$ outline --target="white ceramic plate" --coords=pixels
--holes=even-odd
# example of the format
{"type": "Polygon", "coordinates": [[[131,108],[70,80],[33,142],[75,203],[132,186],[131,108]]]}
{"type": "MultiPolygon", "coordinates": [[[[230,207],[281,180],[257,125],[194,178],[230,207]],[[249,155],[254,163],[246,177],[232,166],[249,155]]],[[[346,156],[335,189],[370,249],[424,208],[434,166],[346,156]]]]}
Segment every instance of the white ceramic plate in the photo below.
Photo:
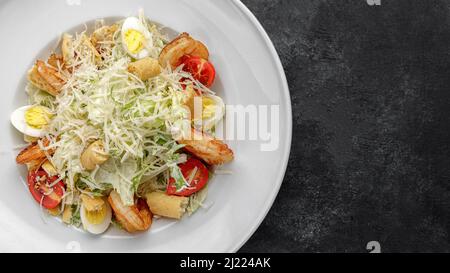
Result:
{"type": "Polygon", "coordinates": [[[153,252],[233,252],[238,250],[255,231],[269,210],[277,194],[285,172],[290,149],[292,127],[291,106],[288,88],[282,67],[273,45],[259,23],[247,8],[238,0],[133,0],[121,1],[117,0],[15,1],[1,0],[0,5],[0,55],[1,65],[0,136],[0,177],[0,251],[60,251],[153,252]],[[62,32],[77,29],[84,23],[100,18],[114,18],[136,15],[139,8],[143,8],[147,17],[178,32],[186,31],[206,44],[210,49],[212,61],[217,68],[218,78],[214,88],[227,104],[238,105],[280,105],[280,133],[279,148],[271,152],[261,152],[260,147],[261,141],[229,141],[236,155],[235,161],[224,168],[232,171],[233,175],[219,175],[214,178],[209,189],[208,201],[215,203],[207,210],[200,210],[191,217],[186,217],[179,222],[164,220],[156,221],[149,232],[133,235],[112,229],[102,236],[95,236],[67,227],[50,217],[43,217],[36,202],[32,199],[24,182],[26,172],[24,167],[15,165],[15,157],[18,151],[17,146],[23,144],[22,137],[9,123],[9,116],[14,109],[27,103],[27,97],[24,91],[26,81],[25,74],[36,58],[48,56],[62,32]]]}

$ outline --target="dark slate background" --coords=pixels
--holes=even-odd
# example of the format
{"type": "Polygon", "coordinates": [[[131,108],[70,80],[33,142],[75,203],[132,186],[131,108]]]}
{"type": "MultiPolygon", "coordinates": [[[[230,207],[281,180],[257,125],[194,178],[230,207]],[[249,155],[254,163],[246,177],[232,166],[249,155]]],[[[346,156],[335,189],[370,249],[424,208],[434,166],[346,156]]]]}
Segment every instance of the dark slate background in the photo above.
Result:
{"type": "Polygon", "coordinates": [[[450,1],[418,0],[381,0],[381,6],[369,6],[366,0],[242,0],[260,21],[273,41],[282,61],[290,88],[293,110],[293,143],[288,169],[280,192],[270,212],[258,230],[240,251],[245,252],[366,252],[366,243],[373,240],[380,241],[382,252],[450,252],[450,246],[450,40],[450,1]]]}

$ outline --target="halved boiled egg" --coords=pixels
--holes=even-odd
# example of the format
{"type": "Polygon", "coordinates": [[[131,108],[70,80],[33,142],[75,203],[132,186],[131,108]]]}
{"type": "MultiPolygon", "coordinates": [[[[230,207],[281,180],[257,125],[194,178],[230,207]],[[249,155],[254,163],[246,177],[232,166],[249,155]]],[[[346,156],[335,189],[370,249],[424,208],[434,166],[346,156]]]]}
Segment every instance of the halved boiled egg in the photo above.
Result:
{"type": "Polygon", "coordinates": [[[102,198],[94,198],[86,196],[82,197],[83,201],[81,205],[80,212],[80,216],[82,224],[84,229],[93,234],[100,234],[106,231],[110,225],[112,216],[112,211],[109,203],[102,198]]]}
{"type": "Polygon", "coordinates": [[[43,137],[45,134],[46,128],[49,124],[53,116],[53,115],[49,109],[43,106],[30,105],[24,106],[17,109],[12,113],[10,119],[13,126],[19,131],[24,134],[28,136],[35,137],[43,137]]]}
{"type": "Polygon", "coordinates": [[[220,97],[212,95],[202,95],[202,115],[203,129],[208,130],[212,129],[215,125],[221,121],[225,113],[225,105],[223,101],[220,97]]]}
{"type": "Polygon", "coordinates": [[[153,40],[152,35],[146,27],[142,23],[138,18],[134,17],[128,17],[123,23],[121,31],[121,35],[123,47],[127,53],[131,56],[136,59],[141,59],[147,57],[150,53],[149,48],[153,46],[153,40]]]}

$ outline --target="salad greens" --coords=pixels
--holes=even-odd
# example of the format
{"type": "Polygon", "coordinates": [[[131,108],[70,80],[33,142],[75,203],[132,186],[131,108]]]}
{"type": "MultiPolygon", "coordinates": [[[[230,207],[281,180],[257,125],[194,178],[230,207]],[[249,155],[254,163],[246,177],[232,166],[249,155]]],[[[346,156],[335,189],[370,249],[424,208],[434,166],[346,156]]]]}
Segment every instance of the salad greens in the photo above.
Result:
{"type": "MultiPolygon", "coordinates": [[[[80,49],[84,33],[80,33],[74,39],[74,48],[77,58],[71,66],[73,72],[63,90],[56,100],[31,86],[27,87],[32,103],[43,105],[53,110],[56,114],[49,127],[48,136],[53,136],[49,148],[57,148],[51,161],[67,184],[67,196],[83,189],[78,184],[88,188],[90,193],[97,191],[99,192],[113,188],[118,192],[123,202],[128,205],[133,204],[133,197],[143,178],[155,177],[168,170],[173,174],[180,173],[177,164],[184,162],[187,158],[177,153],[182,146],[172,138],[172,134],[183,126],[190,126],[189,111],[184,105],[180,79],[189,75],[179,69],[173,71],[169,68],[163,70],[161,74],[144,82],[127,70],[127,66],[133,59],[124,51],[117,33],[113,36],[116,45],[112,49],[102,51],[102,63],[99,67],[91,57],[80,49]],[[97,139],[103,139],[105,150],[110,156],[109,160],[91,172],[84,171],[80,161],[80,156],[86,144],[97,139]]],[[[154,26],[142,19],[153,35],[154,54],[158,54],[167,42],[154,26]]]]}

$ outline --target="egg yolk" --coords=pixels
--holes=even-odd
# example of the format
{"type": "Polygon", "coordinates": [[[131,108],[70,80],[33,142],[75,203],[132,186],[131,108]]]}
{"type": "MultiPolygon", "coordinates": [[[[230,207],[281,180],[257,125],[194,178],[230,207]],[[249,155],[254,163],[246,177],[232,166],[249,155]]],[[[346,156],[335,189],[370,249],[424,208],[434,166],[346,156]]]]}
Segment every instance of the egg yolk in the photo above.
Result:
{"type": "Polygon", "coordinates": [[[144,46],[145,40],[145,38],[143,34],[136,30],[132,29],[129,29],[125,32],[124,37],[127,48],[131,53],[135,54],[142,50],[144,46]]]}
{"type": "Polygon", "coordinates": [[[203,111],[202,114],[202,119],[207,119],[211,118],[215,115],[216,109],[216,104],[214,100],[210,98],[206,97],[203,97],[202,100],[203,111]]]}
{"type": "Polygon", "coordinates": [[[85,209],[85,215],[88,222],[94,225],[97,225],[103,222],[106,216],[107,211],[106,204],[103,204],[100,210],[92,210],[90,211],[85,209]]]}
{"type": "Polygon", "coordinates": [[[44,126],[48,125],[51,118],[52,118],[52,114],[46,109],[44,107],[36,106],[28,109],[25,113],[25,122],[26,122],[28,126],[38,129],[42,129],[44,126]]]}

